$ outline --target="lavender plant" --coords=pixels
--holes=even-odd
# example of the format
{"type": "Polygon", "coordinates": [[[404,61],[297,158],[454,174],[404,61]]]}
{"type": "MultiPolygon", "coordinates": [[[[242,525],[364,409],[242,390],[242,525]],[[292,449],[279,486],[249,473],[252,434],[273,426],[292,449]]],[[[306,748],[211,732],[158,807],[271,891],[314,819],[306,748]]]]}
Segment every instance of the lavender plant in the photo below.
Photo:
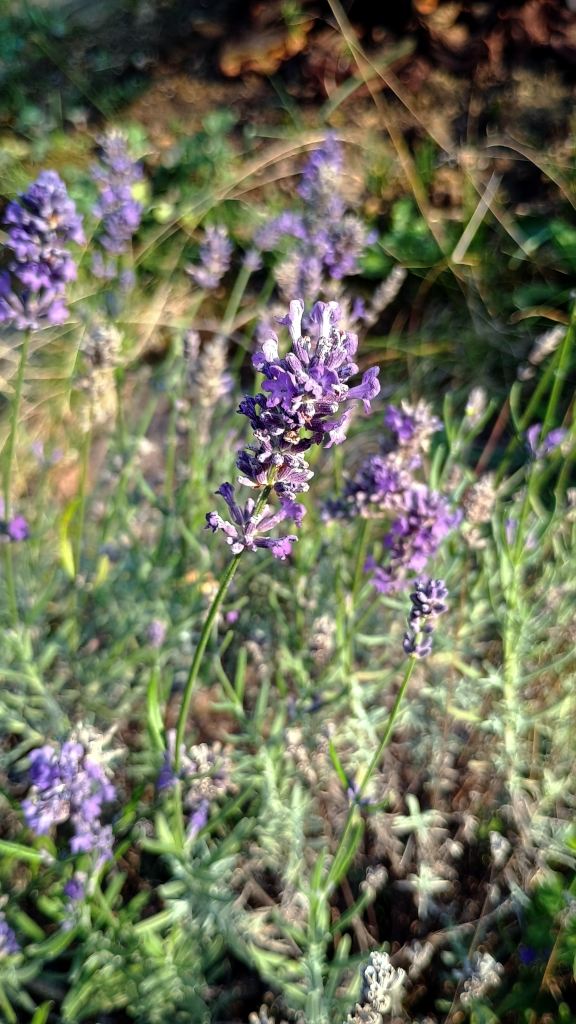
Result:
{"type": "Polygon", "coordinates": [[[93,214],[99,221],[92,258],[91,272],[98,278],[116,282],[125,287],[131,280],[131,270],[123,265],[123,257],[129,252],[132,240],[140,225],[143,209],[141,203],[134,198],[134,188],[143,178],[142,167],[130,157],[126,140],[120,131],[111,131],[100,139],[100,160],[92,166],[92,176],[97,186],[99,195],[93,209],[93,214]]]}
{"type": "Polygon", "coordinates": [[[209,612],[191,665],[179,714],[176,736],[175,766],[178,771],[186,721],[193,690],[211,627],[244,550],[254,551],[259,547],[269,548],[275,557],[283,559],[290,554],[296,535],[270,537],[264,536],[287,519],[300,526],[305,509],[293,496],[307,490],[312,473],[304,454],[314,445],[332,446],[344,441],[353,409],[349,403],[361,400],[366,411],[379,390],[377,366],[366,370],[360,384],[351,387],[346,383],[359,369],[351,360],[357,348],[357,337],[338,329],[340,318],[337,302],[315,303],[304,323],[304,304],[300,299],[290,303],[290,311],[282,321],[289,329],[292,348],[285,357],[280,357],[277,336],[273,333],[253,359],[254,366],[264,376],[263,391],[254,397],[246,396],[238,410],[249,419],[254,433],[254,443],[238,453],[239,482],[259,493],[257,499],[249,498],[242,509],[235,501],[233,485],[225,482],[219,490],[229,509],[232,521],[223,519],[217,512],[207,514],[207,528],[224,533],[234,555],[224,575],[209,612]],[[272,514],[267,503],[273,493],[279,498],[280,507],[272,514]]]}
{"type": "Polygon", "coordinates": [[[350,208],[346,198],[346,185],[343,174],[343,156],[341,146],[334,134],[329,134],[322,146],[311,153],[303,169],[297,191],[304,205],[302,211],[285,211],[266,223],[256,232],[254,240],[256,247],[263,251],[277,251],[282,241],[292,240],[292,250],[275,266],[277,283],[284,298],[296,294],[301,295],[309,303],[319,295],[340,296],[342,279],[358,273],[362,253],[375,237],[350,208]]]}
{"type": "Polygon", "coordinates": [[[384,422],[393,439],[384,443],[381,454],[369,456],[354,476],[346,482],[342,498],[330,501],[326,507],[326,517],[352,520],[358,517],[366,519],[388,519],[390,524],[382,542],[387,557],[385,566],[379,565],[372,555],[366,560],[365,569],[372,573],[371,581],[378,590],[385,593],[404,587],[410,577],[423,571],[446,537],[460,523],[462,515],[459,510],[453,511],[448,500],[414,477],[415,471],[421,469],[432,436],[442,426],[423,401],[414,407],[405,402],[399,407],[389,405],[384,422]]]}

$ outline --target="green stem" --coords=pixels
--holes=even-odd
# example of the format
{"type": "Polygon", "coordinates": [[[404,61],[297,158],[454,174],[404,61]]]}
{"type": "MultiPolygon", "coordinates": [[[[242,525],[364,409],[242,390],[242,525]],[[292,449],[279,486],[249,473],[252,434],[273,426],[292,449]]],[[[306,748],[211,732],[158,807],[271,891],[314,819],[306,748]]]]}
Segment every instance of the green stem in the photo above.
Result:
{"type": "MultiPolygon", "coordinates": [[[[25,369],[28,357],[31,335],[31,331],[26,331],[23,335],[11,414],[10,429],[7,446],[4,474],[4,517],[7,523],[10,517],[11,505],[11,484],[15,450],[15,446],[22,395],[25,369]]],[[[18,621],[18,610],[13,568],[11,544],[8,540],[4,547],[7,595],[11,618],[15,625],[18,621]]]]}
{"type": "Polygon", "coordinates": [[[174,768],[177,775],[181,766],[182,750],[187,719],[194,687],[213,624],[225,596],[227,590],[237,569],[241,555],[241,553],[234,556],[229,564],[223,577],[208,613],[195,651],[186,682],[177,722],[174,768]]]}
{"type": "Polygon", "coordinates": [[[332,863],[336,863],[347,841],[350,831],[358,813],[358,805],[376,769],[384,751],[389,742],[393,732],[394,726],[414,668],[416,657],[411,655],[408,660],[403,679],[389,716],[383,735],[373,756],[354,800],[351,804],[346,820],[332,863]]]}
{"type": "Polygon", "coordinates": [[[357,795],[357,800],[361,799],[378,764],[391,738],[397,717],[413,671],[417,659],[414,655],[410,655],[402,682],[389,716],[383,735],[377,748],[371,760],[364,778],[359,788],[357,795]]]}
{"type": "Polygon", "coordinates": [[[353,609],[355,609],[356,600],[361,586],[366,558],[366,551],[368,546],[370,530],[370,519],[364,519],[362,525],[358,542],[353,578],[352,595],[352,599],[353,609]]]}
{"type": "Polygon", "coordinates": [[[559,351],[558,364],[555,372],[553,385],[541,430],[541,438],[545,437],[554,421],[556,410],[569,367],[572,346],[576,330],[576,303],[571,312],[569,325],[559,351]]]}
{"type": "Polygon", "coordinates": [[[81,455],[81,472],[79,498],[78,514],[74,560],[74,564],[76,577],[79,575],[83,541],[87,494],[88,477],[90,456],[92,435],[92,427],[90,426],[83,440],[81,455]]]}
{"type": "Polygon", "coordinates": [[[6,996],[2,987],[0,987],[0,1009],[3,1011],[6,1024],[17,1024],[17,1017],[11,1005],[6,996]]]}
{"type": "MultiPolygon", "coordinates": [[[[548,385],[552,379],[553,384],[541,432],[541,437],[545,436],[552,423],[561,391],[567,372],[571,348],[576,328],[576,305],[572,311],[566,334],[560,347],[554,354],[545,371],[540,378],[524,412],[519,421],[519,429],[521,436],[529,424],[548,385]]],[[[502,461],[496,475],[497,483],[503,481],[512,451],[518,444],[518,437],[514,436],[510,441],[504,453],[502,461]]]]}

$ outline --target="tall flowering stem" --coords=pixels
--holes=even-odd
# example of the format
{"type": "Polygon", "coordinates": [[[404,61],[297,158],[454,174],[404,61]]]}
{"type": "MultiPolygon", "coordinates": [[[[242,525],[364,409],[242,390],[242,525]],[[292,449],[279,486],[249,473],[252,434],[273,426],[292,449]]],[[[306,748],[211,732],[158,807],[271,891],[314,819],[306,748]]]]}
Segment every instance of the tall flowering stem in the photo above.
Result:
{"type": "MultiPolygon", "coordinates": [[[[194,688],[212,627],[243,552],[265,548],[282,561],[290,554],[296,535],[268,535],[287,519],[299,527],[306,509],[294,499],[296,495],[307,490],[312,473],[305,454],[315,445],[330,446],[344,441],[355,401],[361,401],[368,412],[371,401],[379,392],[378,369],[372,368],[365,372],[360,383],[352,387],[346,382],[359,371],[352,359],[357,346],[356,336],[339,330],[340,311],[337,303],[316,303],[306,317],[302,300],[291,301],[289,314],[279,322],[288,326],[292,347],[285,357],[280,357],[277,336],[272,331],[253,360],[254,367],[264,378],[261,393],[243,399],[238,411],[250,421],[254,442],[238,453],[236,464],[241,474],[238,480],[258,495],[241,506],[236,502],[233,485],[226,482],[217,491],[228,507],[230,520],[225,520],[215,510],[207,515],[207,529],[223,533],[233,554],[207,615],[187,678],[176,728],[174,767],[178,783],[186,723],[194,688]],[[274,511],[267,503],[273,496],[281,506],[274,511]]],[[[182,818],[181,793],[177,803],[182,818]]]]}
{"type": "Polygon", "coordinates": [[[236,572],[241,556],[241,552],[232,558],[222,578],[217,592],[210,607],[195,651],[186,682],[176,728],[176,740],[174,762],[175,774],[180,771],[187,719],[193,692],[212,627],[230,584],[236,572]]]}
{"type": "Polygon", "coordinates": [[[417,661],[428,656],[432,650],[431,637],[434,630],[437,618],[447,610],[446,599],[448,592],[443,580],[419,580],[411,597],[411,609],[408,621],[408,629],[403,642],[403,648],[408,657],[402,681],[391,710],[383,733],[362,780],[351,792],[352,799],[342,834],[339,841],[327,882],[328,888],[338,883],[338,867],[343,863],[349,863],[357,846],[347,856],[347,845],[359,842],[361,834],[358,818],[362,799],[389,743],[417,661]]]}
{"type": "MultiPolygon", "coordinates": [[[[16,437],[19,419],[25,370],[29,351],[31,333],[28,329],[23,335],[11,414],[9,435],[8,439],[5,464],[3,493],[4,499],[4,517],[9,523],[10,515],[11,483],[14,459],[16,437]]],[[[13,568],[11,543],[5,543],[4,548],[7,595],[12,621],[16,624],[18,620],[17,601],[13,568]]]]}

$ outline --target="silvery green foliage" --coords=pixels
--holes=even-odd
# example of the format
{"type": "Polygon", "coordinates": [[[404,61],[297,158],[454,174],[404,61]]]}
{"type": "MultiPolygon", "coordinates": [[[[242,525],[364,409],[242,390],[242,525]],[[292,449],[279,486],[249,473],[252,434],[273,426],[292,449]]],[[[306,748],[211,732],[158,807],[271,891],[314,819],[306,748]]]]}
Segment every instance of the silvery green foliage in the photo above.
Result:
{"type": "Polygon", "coordinates": [[[468,1006],[475,1000],[482,998],[499,986],[504,970],[503,966],[495,960],[491,953],[475,953],[471,964],[469,975],[464,982],[460,998],[463,1005],[468,1006]]]}
{"type": "Polygon", "coordinates": [[[404,996],[406,973],[402,968],[394,968],[388,954],[377,951],[370,952],[368,963],[362,969],[362,985],[359,1004],[357,1004],[354,1012],[348,1015],[347,1024],[382,1024],[385,1017],[399,1013],[401,1009],[404,996]]]}

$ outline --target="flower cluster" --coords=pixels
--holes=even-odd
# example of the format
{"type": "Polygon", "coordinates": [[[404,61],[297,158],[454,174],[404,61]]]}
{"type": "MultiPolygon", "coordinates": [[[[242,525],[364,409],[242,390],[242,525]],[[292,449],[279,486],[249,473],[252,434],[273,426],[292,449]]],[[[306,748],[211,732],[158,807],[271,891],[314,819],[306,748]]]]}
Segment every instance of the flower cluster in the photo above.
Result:
{"type": "Polygon", "coordinates": [[[429,655],[432,649],[432,634],[435,628],[437,618],[447,610],[446,599],[449,593],[442,579],[429,579],[428,581],[420,580],[416,583],[415,591],[410,595],[412,605],[408,620],[408,629],[404,637],[403,643],[404,653],[419,658],[423,658],[429,655]]]}
{"type": "Polygon", "coordinates": [[[339,330],[340,310],[336,302],[316,303],[306,318],[302,300],[290,302],[290,313],[279,322],[289,327],[292,345],[285,358],[279,355],[277,335],[272,332],[253,358],[253,365],[264,377],[261,393],[243,398],[238,411],[250,420],[255,442],[238,453],[239,482],[262,493],[258,500],[249,499],[243,509],[235,502],[233,485],[226,483],[218,491],[228,504],[232,521],[225,521],[214,511],[207,516],[207,527],[224,532],[235,554],[246,548],[268,547],[276,557],[283,558],[290,553],[293,536],[278,539],[263,536],[285,519],[291,519],[299,527],[304,513],[304,507],[294,500],[296,494],[306,491],[312,474],[304,454],[314,445],[330,446],[344,441],[353,410],[352,403],[361,400],[366,411],[379,391],[378,368],[371,368],[364,373],[360,384],[351,387],[347,382],[359,370],[353,359],[357,346],[357,336],[339,330]],[[272,513],[265,502],[272,490],[280,497],[280,509],[272,513]]]}
{"type": "Polygon", "coordinates": [[[92,264],[93,273],[98,277],[110,280],[117,278],[119,271],[118,258],[128,251],[133,237],[140,225],[142,214],[142,205],[134,198],[133,188],[143,177],[141,166],[131,158],[124,136],[118,132],[111,132],[102,138],[100,162],[92,167],[92,176],[98,186],[99,196],[93,211],[100,221],[100,228],[95,240],[99,247],[94,254],[92,264]]]}
{"type": "Polygon", "coordinates": [[[17,941],[16,936],[13,930],[6,921],[4,913],[0,911],[0,959],[8,955],[15,954],[20,951],[20,947],[17,941]]]}
{"type": "MultiPolygon", "coordinates": [[[[179,777],[182,781],[185,789],[184,805],[189,814],[187,832],[188,838],[193,838],[207,823],[211,804],[231,789],[231,767],[228,757],[223,753],[219,744],[210,745],[202,743],[186,749],[183,745],[179,777]]],[[[157,780],[157,787],[160,792],[173,787],[177,778],[173,769],[175,757],[175,732],[171,729],[168,734],[168,743],[162,767],[157,780]]]]}
{"type": "Polygon", "coordinates": [[[10,542],[16,542],[26,540],[30,535],[28,523],[24,516],[19,515],[5,520],[5,508],[4,501],[0,496],[0,542],[4,539],[10,542]]]}
{"type": "Polygon", "coordinates": [[[362,969],[362,989],[360,999],[353,1014],[348,1015],[346,1024],[382,1024],[383,1015],[400,1013],[405,990],[406,972],[401,968],[394,967],[388,954],[377,951],[370,952],[368,963],[362,969]]]}
{"type": "Polygon", "coordinates": [[[227,229],[220,225],[216,226],[210,225],[206,227],[204,239],[200,246],[199,254],[200,266],[190,266],[187,271],[202,289],[211,290],[217,288],[224,275],[229,270],[232,253],[232,244],[229,239],[227,229]]]}
{"type": "Polygon", "coordinates": [[[550,431],[546,436],[542,437],[542,424],[535,422],[526,432],[526,437],[529,449],[535,459],[541,459],[552,453],[556,449],[563,443],[567,436],[567,430],[563,428],[556,428],[550,431]]]}
{"type": "Polygon", "coordinates": [[[300,294],[308,301],[323,291],[334,292],[334,283],[358,272],[359,259],[367,245],[373,240],[373,236],[356,216],[347,210],[342,177],[342,148],[334,136],[330,135],[319,149],[312,153],[304,167],[297,191],[305,204],[302,212],[285,211],[261,227],[255,237],[255,244],[263,251],[276,250],[282,240],[292,240],[294,248],[277,267],[277,281],[284,296],[300,294]]]}
{"type": "Polygon", "coordinates": [[[425,402],[418,402],[415,406],[403,401],[399,407],[390,404],[385,415],[385,424],[392,435],[392,441],[384,443],[381,453],[369,456],[346,484],[342,498],[328,503],[326,510],[327,518],[353,519],[357,517],[389,520],[389,527],[383,538],[383,545],[388,555],[385,565],[381,566],[371,557],[366,560],[366,569],[372,573],[372,582],[380,592],[389,592],[403,587],[410,576],[421,572],[449,533],[461,520],[460,510],[453,511],[448,501],[440,494],[431,490],[414,476],[429,448],[431,436],[442,427],[425,402]]]}
{"type": "Polygon", "coordinates": [[[54,827],[70,821],[73,831],[70,846],[72,854],[91,852],[96,853],[96,863],[98,867],[112,857],[112,828],[101,824],[102,805],[114,799],[115,789],[108,779],[101,765],[87,756],[85,747],[82,743],[71,740],[62,744],[59,750],[47,745],[32,751],[30,755],[30,777],[32,784],[29,796],[22,804],[27,825],[38,835],[45,835],[54,827]]]}
{"type": "Polygon", "coordinates": [[[66,246],[70,241],[81,245],[84,241],[82,222],[61,178],[53,171],[43,171],[25,193],[7,204],[1,223],[7,236],[2,253],[2,265],[0,269],[0,322],[21,330],[36,330],[45,325],[56,325],[64,322],[68,314],[65,303],[65,292],[67,284],[76,277],[76,265],[66,246]]]}

